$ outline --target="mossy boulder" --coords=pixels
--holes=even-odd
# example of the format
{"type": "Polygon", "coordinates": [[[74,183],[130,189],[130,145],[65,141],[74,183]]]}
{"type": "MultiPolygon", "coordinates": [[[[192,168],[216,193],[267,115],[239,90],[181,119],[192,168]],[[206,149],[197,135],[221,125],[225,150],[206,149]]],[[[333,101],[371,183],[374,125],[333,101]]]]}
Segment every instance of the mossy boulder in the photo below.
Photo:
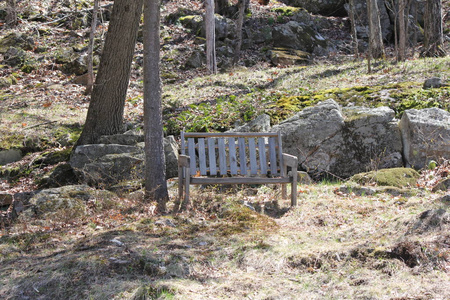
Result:
{"type": "Polygon", "coordinates": [[[312,62],[311,55],[304,51],[286,48],[276,48],[270,51],[270,57],[273,64],[277,66],[278,65],[284,66],[293,65],[307,65],[312,62]]]}
{"type": "Polygon", "coordinates": [[[328,53],[328,43],[325,38],[321,35],[314,29],[310,26],[294,21],[289,21],[288,23],[277,26],[273,29],[272,33],[273,39],[273,43],[275,47],[288,48],[305,51],[309,53],[313,53],[319,55],[324,55],[328,53]]]}
{"type": "Polygon", "coordinates": [[[361,107],[347,108],[343,109],[335,101],[330,99],[319,103],[315,106],[305,108],[301,112],[273,127],[271,131],[282,131],[283,151],[298,156],[301,167],[315,177],[319,176],[332,175],[342,178],[346,178],[369,169],[395,167],[402,166],[402,148],[400,132],[397,123],[394,118],[394,111],[386,107],[370,109],[361,107]]]}
{"type": "Polygon", "coordinates": [[[87,211],[87,207],[88,201],[97,206],[101,206],[107,208],[116,205],[119,200],[115,194],[111,192],[103,190],[97,190],[85,185],[70,185],[57,188],[45,189],[35,194],[29,201],[29,208],[25,211],[21,217],[24,220],[29,220],[34,218],[47,219],[51,219],[55,221],[64,221],[64,219],[70,220],[75,217],[79,217],[85,215],[87,211]]]}
{"type": "Polygon", "coordinates": [[[379,186],[388,186],[400,188],[409,187],[415,187],[417,181],[420,176],[418,172],[411,168],[392,168],[390,169],[382,169],[380,170],[357,174],[351,177],[350,180],[358,183],[363,185],[370,184],[375,184],[379,186]]]}
{"type": "Polygon", "coordinates": [[[11,46],[20,49],[28,51],[29,50],[33,50],[35,43],[33,39],[25,34],[21,33],[14,32],[9,34],[0,40],[0,52],[1,54],[5,54],[11,46]]]}
{"type": "Polygon", "coordinates": [[[14,76],[10,75],[12,76],[1,77],[0,80],[0,89],[5,88],[7,88],[17,83],[17,79],[14,76]]]}

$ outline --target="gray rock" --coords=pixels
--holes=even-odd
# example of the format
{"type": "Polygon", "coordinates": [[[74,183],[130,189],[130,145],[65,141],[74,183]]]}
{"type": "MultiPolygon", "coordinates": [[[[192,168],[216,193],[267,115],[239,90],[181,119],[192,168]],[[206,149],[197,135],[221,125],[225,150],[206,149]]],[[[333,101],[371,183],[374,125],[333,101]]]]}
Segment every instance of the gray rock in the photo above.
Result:
{"type": "Polygon", "coordinates": [[[3,63],[8,65],[12,67],[22,66],[27,60],[28,55],[27,54],[23,49],[12,47],[11,47],[5,52],[4,57],[3,63]]]}
{"type": "Polygon", "coordinates": [[[441,78],[437,77],[431,77],[433,78],[426,79],[423,85],[423,88],[426,89],[435,88],[439,88],[444,86],[446,85],[442,82],[441,78]]]}
{"type": "Polygon", "coordinates": [[[408,167],[412,167],[416,169],[425,168],[430,160],[437,160],[442,158],[446,159],[450,159],[450,113],[444,110],[437,108],[428,108],[420,110],[413,109],[405,111],[400,122],[403,146],[403,156],[408,167]]]}
{"type": "Polygon", "coordinates": [[[114,135],[102,136],[99,141],[100,144],[111,144],[130,145],[134,145],[141,142],[144,142],[144,135],[134,134],[118,134],[114,135]]]}
{"type": "Polygon", "coordinates": [[[114,202],[118,200],[116,195],[108,191],[94,189],[85,185],[71,185],[67,186],[42,190],[33,195],[29,201],[27,208],[20,216],[22,220],[28,220],[38,215],[41,218],[51,218],[54,220],[58,220],[65,217],[69,218],[84,215],[86,212],[86,204],[88,201],[101,202],[114,202]]]}
{"type": "Polygon", "coordinates": [[[0,151],[0,166],[2,165],[6,165],[6,164],[18,161],[22,159],[22,154],[21,150],[15,149],[11,149],[7,150],[4,150],[0,151]]]}
{"type": "Polygon", "coordinates": [[[341,16],[345,11],[343,7],[345,2],[344,0],[284,0],[285,3],[290,6],[299,7],[306,9],[309,12],[314,14],[330,16],[341,16]]]}
{"type": "Polygon", "coordinates": [[[293,117],[273,127],[271,131],[282,131],[283,151],[298,157],[300,165],[312,175],[320,175],[329,174],[344,178],[374,168],[398,167],[402,165],[401,149],[402,147],[399,129],[394,119],[394,112],[388,108],[379,108],[371,109],[358,107],[341,109],[334,100],[327,100],[314,107],[307,108],[297,114],[293,117]]]}
{"type": "Polygon", "coordinates": [[[7,52],[10,47],[14,47],[19,48],[25,50],[31,50],[34,48],[35,44],[34,40],[30,37],[23,33],[13,32],[12,32],[0,40],[0,53],[4,54],[5,53],[7,52]]]}
{"type": "Polygon", "coordinates": [[[258,116],[253,120],[243,125],[237,127],[233,129],[229,130],[229,132],[265,132],[270,131],[271,126],[270,121],[270,116],[266,114],[263,114],[258,116]]]}
{"type": "Polygon", "coordinates": [[[328,46],[326,39],[322,36],[314,29],[310,26],[294,21],[289,21],[288,23],[284,24],[274,27],[272,32],[273,40],[274,47],[288,48],[305,51],[311,53],[320,51],[325,53],[328,46]]]}
{"type": "MultiPolygon", "coordinates": [[[[123,181],[136,180],[140,180],[144,179],[145,165],[144,142],[134,143],[143,139],[142,135],[129,135],[125,134],[106,137],[102,137],[102,141],[106,142],[110,141],[117,142],[122,142],[134,145],[104,144],[95,144],[79,146],[74,151],[70,160],[70,164],[74,170],[81,182],[96,186],[100,185],[113,186],[123,181]]],[[[170,178],[178,176],[178,150],[177,143],[172,135],[164,139],[164,145],[166,164],[166,177],[170,178]]]]}
{"type": "Polygon", "coordinates": [[[73,168],[83,168],[87,163],[95,161],[104,156],[110,154],[135,153],[143,153],[143,149],[139,147],[130,145],[108,144],[92,144],[86,145],[78,146],[73,153],[71,158],[70,163],[73,168]]]}

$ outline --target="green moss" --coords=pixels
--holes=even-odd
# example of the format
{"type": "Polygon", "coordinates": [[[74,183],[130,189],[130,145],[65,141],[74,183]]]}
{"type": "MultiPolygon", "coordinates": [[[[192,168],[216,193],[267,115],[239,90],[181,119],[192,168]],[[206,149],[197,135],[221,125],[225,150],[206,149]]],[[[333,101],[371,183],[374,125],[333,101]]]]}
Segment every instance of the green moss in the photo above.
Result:
{"type": "Polygon", "coordinates": [[[2,132],[0,135],[0,150],[7,150],[13,148],[22,148],[24,139],[25,138],[23,134],[12,133],[8,132],[2,132]]]}
{"type": "Polygon", "coordinates": [[[371,171],[371,172],[356,174],[349,179],[360,184],[376,184],[380,186],[388,186],[400,188],[405,187],[415,187],[420,174],[413,169],[409,168],[394,168],[390,169],[383,169],[376,171],[371,171]]]}
{"type": "Polygon", "coordinates": [[[224,221],[216,225],[217,232],[221,235],[224,236],[240,233],[247,231],[251,229],[262,230],[273,230],[277,228],[277,224],[269,217],[258,213],[236,202],[228,203],[220,214],[220,218],[224,221]]]}
{"type": "Polygon", "coordinates": [[[281,13],[282,16],[288,16],[286,17],[292,16],[299,11],[300,11],[303,9],[298,7],[285,6],[283,7],[279,7],[272,9],[272,11],[277,13],[281,13]]]}

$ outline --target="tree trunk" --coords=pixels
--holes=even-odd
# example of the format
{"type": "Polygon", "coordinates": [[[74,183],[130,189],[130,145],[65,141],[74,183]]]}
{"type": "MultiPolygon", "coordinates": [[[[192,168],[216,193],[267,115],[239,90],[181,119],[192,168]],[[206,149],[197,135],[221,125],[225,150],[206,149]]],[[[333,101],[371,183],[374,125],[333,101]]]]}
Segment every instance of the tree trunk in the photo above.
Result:
{"type": "Polygon", "coordinates": [[[369,46],[370,44],[369,50],[371,53],[371,57],[377,59],[386,57],[385,55],[382,37],[381,31],[380,16],[378,7],[377,0],[368,0],[367,7],[368,11],[369,25],[369,46]]]}
{"type": "Polygon", "coordinates": [[[122,132],[123,128],[123,116],[125,100],[128,86],[131,69],[131,64],[134,52],[142,8],[143,0],[130,1],[126,0],[115,0],[103,51],[96,79],[92,93],[85,124],[77,145],[91,144],[96,143],[102,135],[110,135],[122,132]]]}
{"type": "Polygon", "coordinates": [[[90,95],[92,91],[93,83],[94,79],[93,66],[93,51],[95,39],[95,33],[97,25],[97,17],[99,4],[99,0],[95,0],[94,2],[94,6],[92,16],[91,30],[90,35],[88,49],[88,60],[87,65],[88,69],[87,82],[85,93],[85,95],[90,95]]]}
{"type": "Polygon", "coordinates": [[[148,201],[157,201],[157,206],[158,212],[163,213],[166,211],[166,203],[169,198],[166,180],[164,147],[163,142],[162,106],[161,101],[160,60],[160,0],[146,0],[144,6],[144,106],[145,158],[146,163],[145,180],[145,199],[148,201]]]}
{"type": "Polygon", "coordinates": [[[206,48],[207,56],[206,54],[207,62],[207,66],[209,70],[212,74],[217,74],[217,67],[215,47],[215,27],[214,4],[214,0],[205,0],[205,16],[206,38],[206,48]]]}
{"type": "Polygon", "coordinates": [[[349,14],[351,25],[351,32],[352,38],[353,50],[355,57],[355,61],[359,56],[359,51],[358,47],[359,47],[358,43],[357,32],[356,24],[355,11],[355,0],[349,0],[349,14]]]}
{"type": "Polygon", "coordinates": [[[424,19],[424,48],[421,55],[427,57],[436,57],[445,56],[446,52],[444,49],[443,28],[442,9],[442,4],[441,0],[427,0],[426,5],[424,19]]]}
{"type": "Polygon", "coordinates": [[[15,27],[18,23],[17,11],[16,0],[7,0],[7,8],[6,23],[8,26],[15,27]]]}
{"type": "Polygon", "coordinates": [[[399,0],[398,15],[399,34],[398,35],[399,39],[398,50],[398,61],[404,61],[406,58],[406,26],[405,22],[407,22],[407,19],[405,19],[405,12],[407,4],[407,0],[399,0]]]}
{"type": "Polygon", "coordinates": [[[233,60],[233,65],[236,65],[238,62],[240,57],[242,42],[242,31],[244,20],[244,16],[246,8],[245,0],[239,0],[238,3],[239,8],[237,24],[236,29],[237,30],[236,35],[236,46],[234,55],[233,60]]]}

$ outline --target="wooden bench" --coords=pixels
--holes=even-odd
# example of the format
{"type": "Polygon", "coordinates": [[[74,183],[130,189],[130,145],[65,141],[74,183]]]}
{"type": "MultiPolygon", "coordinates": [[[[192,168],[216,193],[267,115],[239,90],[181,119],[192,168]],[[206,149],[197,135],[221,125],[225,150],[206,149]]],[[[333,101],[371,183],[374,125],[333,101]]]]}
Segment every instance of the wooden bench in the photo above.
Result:
{"type": "Polygon", "coordinates": [[[181,132],[181,154],[178,161],[179,183],[179,197],[177,205],[182,201],[184,191],[183,209],[189,207],[189,188],[191,184],[197,185],[206,184],[224,184],[228,185],[239,184],[282,184],[282,197],[287,199],[286,185],[291,182],[291,206],[297,206],[297,171],[298,161],[297,157],[282,153],[281,133],[193,133],[181,132]],[[288,173],[288,166],[293,171],[288,173]]]}

